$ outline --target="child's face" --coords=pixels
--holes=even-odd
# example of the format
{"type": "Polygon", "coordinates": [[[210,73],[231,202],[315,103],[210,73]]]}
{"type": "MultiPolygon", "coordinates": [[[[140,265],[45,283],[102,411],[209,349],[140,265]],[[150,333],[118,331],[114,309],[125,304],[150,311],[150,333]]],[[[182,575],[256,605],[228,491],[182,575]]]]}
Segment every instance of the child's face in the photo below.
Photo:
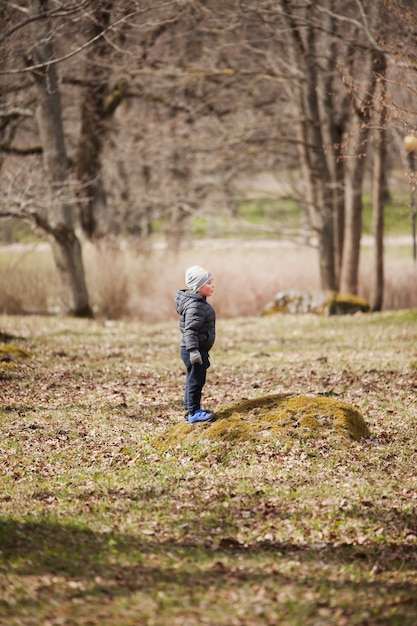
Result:
{"type": "Polygon", "coordinates": [[[213,279],[211,279],[205,283],[197,292],[204,296],[208,297],[212,295],[214,288],[213,279]]]}

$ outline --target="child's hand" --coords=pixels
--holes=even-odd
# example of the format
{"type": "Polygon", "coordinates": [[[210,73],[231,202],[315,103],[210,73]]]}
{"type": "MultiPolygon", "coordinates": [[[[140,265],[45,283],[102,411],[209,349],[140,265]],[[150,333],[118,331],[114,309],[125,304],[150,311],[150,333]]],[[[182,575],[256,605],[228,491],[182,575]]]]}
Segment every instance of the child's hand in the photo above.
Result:
{"type": "Polygon", "coordinates": [[[193,364],[201,364],[203,363],[201,355],[199,351],[198,350],[194,350],[190,352],[190,362],[193,364]]]}

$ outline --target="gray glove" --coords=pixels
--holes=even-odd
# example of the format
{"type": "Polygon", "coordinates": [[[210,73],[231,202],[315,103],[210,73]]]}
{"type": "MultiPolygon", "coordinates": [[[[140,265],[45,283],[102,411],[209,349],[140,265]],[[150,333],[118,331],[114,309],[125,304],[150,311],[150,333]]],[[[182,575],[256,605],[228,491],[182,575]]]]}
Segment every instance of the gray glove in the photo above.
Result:
{"type": "Polygon", "coordinates": [[[191,365],[192,364],[201,364],[203,363],[201,355],[199,351],[197,350],[193,350],[189,352],[190,358],[191,365]]]}

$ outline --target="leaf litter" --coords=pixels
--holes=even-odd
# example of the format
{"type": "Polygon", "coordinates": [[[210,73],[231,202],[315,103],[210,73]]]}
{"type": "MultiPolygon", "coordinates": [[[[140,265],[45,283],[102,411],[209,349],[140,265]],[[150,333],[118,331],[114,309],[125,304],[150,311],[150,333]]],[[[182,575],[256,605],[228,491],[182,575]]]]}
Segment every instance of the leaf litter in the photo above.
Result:
{"type": "Polygon", "coordinates": [[[184,377],[178,355],[178,337],[173,324],[111,323],[65,319],[2,317],[2,331],[20,339],[18,347],[31,354],[30,358],[17,358],[0,380],[1,422],[0,624],[14,625],[51,624],[217,624],[414,624],[417,605],[417,495],[416,462],[417,314],[399,313],[324,319],[284,316],[221,321],[204,394],[205,405],[217,412],[267,396],[302,396],[330,399],[357,408],[371,431],[368,437],[343,443],[331,437],[265,437],[243,440],[197,438],[160,450],[156,443],[174,429],[188,429],[181,412],[184,377]]]}

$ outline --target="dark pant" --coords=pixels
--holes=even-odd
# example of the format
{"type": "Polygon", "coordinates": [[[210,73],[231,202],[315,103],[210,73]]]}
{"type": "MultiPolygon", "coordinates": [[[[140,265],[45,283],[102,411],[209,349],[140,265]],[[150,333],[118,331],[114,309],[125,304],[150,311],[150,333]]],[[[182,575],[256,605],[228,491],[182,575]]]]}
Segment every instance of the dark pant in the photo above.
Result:
{"type": "Polygon", "coordinates": [[[201,408],[201,400],[202,390],[206,381],[206,372],[210,365],[209,356],[208,351],[200,350],[203,362],[202,364],[191,364],[189,353],[185,347],[180,347],[180,355],[186,367],[186,384],[184,398],[184,408],[188,413],[192,414],[197,410],[201,408]]]}

